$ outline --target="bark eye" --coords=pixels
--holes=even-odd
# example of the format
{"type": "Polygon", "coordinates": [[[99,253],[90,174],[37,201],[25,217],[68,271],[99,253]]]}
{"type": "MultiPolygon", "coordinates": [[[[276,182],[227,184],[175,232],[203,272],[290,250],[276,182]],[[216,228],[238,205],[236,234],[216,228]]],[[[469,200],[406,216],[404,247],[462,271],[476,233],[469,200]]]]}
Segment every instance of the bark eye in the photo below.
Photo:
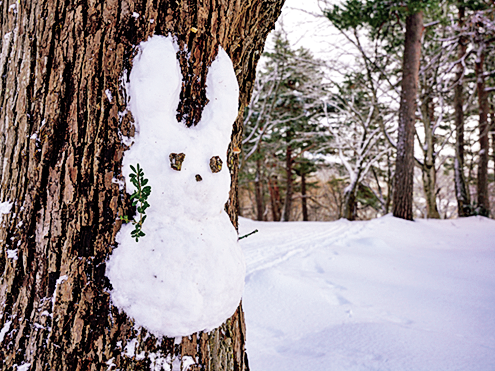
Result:
{"type": "Polygon", "coordinates": [[[212,172],[213,173],[217,173],[221,171],[223,162],[222,161],[219,156],[213,156],[210,160],[210,168],[212,172]]]}
{"type": "Polygon", "coordinates": [[[183,153],[178,153],[180,154],[174,153],[170,153],[169,157],[170,161],[170,164],[171,168],[177,171],[181,171],[182,164],[184,160],[186,155],[183,153]]]}

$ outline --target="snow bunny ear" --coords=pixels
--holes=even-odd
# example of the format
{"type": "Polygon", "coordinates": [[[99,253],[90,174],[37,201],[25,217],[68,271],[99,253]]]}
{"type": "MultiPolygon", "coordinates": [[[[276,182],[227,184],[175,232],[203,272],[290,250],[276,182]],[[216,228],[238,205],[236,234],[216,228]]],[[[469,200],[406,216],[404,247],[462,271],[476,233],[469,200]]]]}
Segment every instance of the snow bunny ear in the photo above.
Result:
{"type": "MultiPolygon", "coordinates": [[[[202,114],[202,118],[197,128],[202,131],[208,131],[209,135],[213,135],[221,140],[227,147],[230,141],[232,126],[238,115],[238,105],[239,89],[237,80],[232,63],[229,56],[220,45],[218,55],[210,67],[207,77],[207,85],[206,94],[209,101],[202,114]]],[[[223,155],[223,153],[218,154],[223,155]]]]}
{"type": "Polygon", "coordinates": [[[176,56],[178,48],[170,37],[154,36],[139,45],[139,51],[134,60],[134,64],[129,79],[134,82],[130,85],[129,94],[131,98],[129,105],[130,109],[137,121],[138,132],[144,136],[155,135],[167,129],[166,122],[176,123],[176,112],[180,98],[181,80],[182,76],[180,66],[176,56]],[[149,124],[151,121],[164,123],[160,126],[149,124]]]}

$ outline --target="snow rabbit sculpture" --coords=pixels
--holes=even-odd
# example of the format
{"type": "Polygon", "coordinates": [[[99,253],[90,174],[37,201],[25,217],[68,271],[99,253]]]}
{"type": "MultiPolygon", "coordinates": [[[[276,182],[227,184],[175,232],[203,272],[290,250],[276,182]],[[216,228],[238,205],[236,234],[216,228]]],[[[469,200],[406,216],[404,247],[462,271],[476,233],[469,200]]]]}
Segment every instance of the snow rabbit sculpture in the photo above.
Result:
{"type": "Polygon", "coordinates": [[[189,128],[175,120],[182,81],[180,67],[176,58],[177,47],[171,37],[155,36],[140,44],[127,88],[130,98],[129,107],[135,119],[136,133],[130,150],[124,154],[123,169],[128,193],[135,190],[129,180],[130,166],[139,163],[144,170],[152,190],[148,200],[150,205],[143,228],[146,235],[137,242],[130,236],[131,224],[123,225],[117,237],[118,246],[109,259],[106,272],[113,288],[111,294],[113,303],[135,320],[137,325],[143,326],[156,335],[169,336],[185,336],[201,330],[208,330],[219,326],[234,313],[240,301],[244,285],[245,265],[243,255],[237,241],[237,235],[223,207],[229,196],[230,178],[226,158],[232,127],[238,112],[238,86],[231,60],[221,47],[208,72],[206,93],[209,101],[197,126],[189,128]]]}

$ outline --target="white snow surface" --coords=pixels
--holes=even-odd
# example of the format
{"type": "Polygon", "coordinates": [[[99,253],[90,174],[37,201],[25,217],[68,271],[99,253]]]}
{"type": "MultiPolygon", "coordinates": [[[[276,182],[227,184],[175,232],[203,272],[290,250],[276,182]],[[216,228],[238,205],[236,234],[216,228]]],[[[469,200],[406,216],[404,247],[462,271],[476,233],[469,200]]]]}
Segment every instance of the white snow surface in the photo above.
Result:
{"type": "Polygon", "coordinates": [[[451,220],[419,220],[412,222],[386,216],[372,221],[300,222],[278,223],[240,219],[240,235],[246,234],[257,228],[259,232],[241,241],[247,264],[246,286],[243,301],[247,330],[247,351],[251,371],[331,370],[336,371],[362,371],[366,370],[393,371],[448,371],[495,371],[495,221],[480,216],[451,220]]]}
{"type": "Polygon", "coordinates": [[[13,204],[10,202],[0,202],[0,215],[4,214],[8,214],[11,210],[11,208],[13,204]]]}
{"type": "Polygon", "coordinates": [[[137,242],[129,235],[135,226],[130,223],[122,227],[117,237],[118,246],[109,259],[106,273],[113,287],[111,295],[114,304],[125,311],[139,326],[143,326],[156,335],[174,337],[188,335],[201,330],[209,330],[219,326],[234,313],[240,301],[244,286],[245,268],[243,253],[237,241],[237,235],[224,209],[230,189],[230,177],[227,164],[227,152],[233,124],[238,114],[238,85],[230,58],[222,48],[208,72],[206,93],[209,101],[197,126],[189,128],[175,119],[183,77],[176,57],[177,47],[171,37],[154,36],[139,45],[139,52],[134,61],[127,88],[130,96],[129,107],[136,121],[135,141],[130,150],[126,152],[123,161],[123,172],[126,182],[127,193],[136,190],[130,181],[130,165],[140,164],[151,187],[150,204],[143,230],[147,234],[137,242]],[[181,172],[171,168],[169,157],[170,153],[182,153],[186,155],[181,172]],[[210,158],[218,155],[224,163],[221,172],[213,173],[210,169],[210,158]],[[195,181],[198,173],[203,181],[195,181]]]}
{"type": "Polygon", "coordinates": [[[7,249],[6,251],[7,255],[7,258],[16,260],[18,259],[17,252],[18,254],[18,249],[15,249],[11,250],[7,249]]]}
{"type": "Polygon", "coordinates": [[[17,367],[17,371],[28,371],[30,368],[31,364],[29,363],[25,363],[17,367]]]}
{"type": "Polygon", "coordinates": [[[12,321],[6,321],[4,325],[0,331],[0,345],[3,342],[5,335],[9,332],[12,321]]]}

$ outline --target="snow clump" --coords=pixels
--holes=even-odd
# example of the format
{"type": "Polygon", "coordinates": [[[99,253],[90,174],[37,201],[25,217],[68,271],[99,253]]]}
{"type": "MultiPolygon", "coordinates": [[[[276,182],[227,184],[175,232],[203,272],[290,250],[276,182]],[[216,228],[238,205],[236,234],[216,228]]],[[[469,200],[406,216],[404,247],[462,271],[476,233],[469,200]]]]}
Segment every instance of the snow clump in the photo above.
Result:
{"type": "Polygon", "coordinates": [[[13,203],[5,201],[7,202],[0,202],[0,215],[6,214],[10,213],[12,206],[12,204],[13,203]]]}

